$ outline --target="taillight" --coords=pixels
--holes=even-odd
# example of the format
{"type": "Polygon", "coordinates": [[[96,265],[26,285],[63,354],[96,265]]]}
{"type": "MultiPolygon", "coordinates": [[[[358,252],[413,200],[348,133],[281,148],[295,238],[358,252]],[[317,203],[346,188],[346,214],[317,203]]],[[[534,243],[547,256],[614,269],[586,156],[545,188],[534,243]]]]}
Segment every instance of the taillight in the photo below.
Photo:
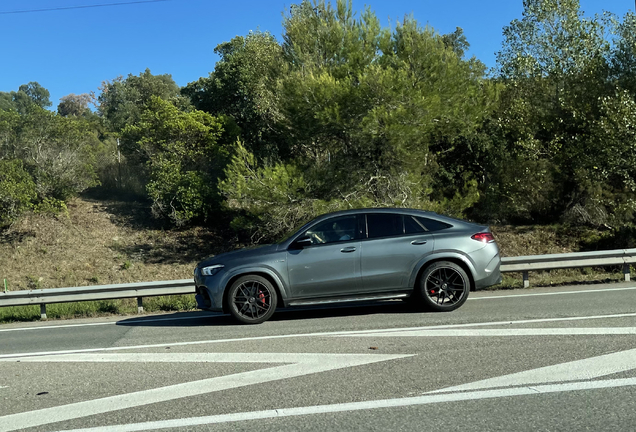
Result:
{"type": "Polygon", "coordinates": [[[495,240],[493,235],[489,232],[480,232],[482,233],[477,233],[470,237],[473,239],[480,242],[487,243],[494,242],[495,240]]]}

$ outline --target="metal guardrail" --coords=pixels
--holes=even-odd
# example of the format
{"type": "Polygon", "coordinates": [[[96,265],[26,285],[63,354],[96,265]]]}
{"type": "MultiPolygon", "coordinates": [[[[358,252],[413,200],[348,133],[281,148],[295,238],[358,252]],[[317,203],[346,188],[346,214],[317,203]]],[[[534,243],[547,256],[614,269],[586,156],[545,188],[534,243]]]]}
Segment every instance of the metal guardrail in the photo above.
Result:
{"type": "MultiPolygon", "coordinates": [[[[193,294],[195,290],[192,278],[180,280],[119,284],[62,288],[0,292],[0,307],[9,306],[40,305],[41,318],[46,319],[46,304],[82,301],[90,301],[129,298],[137,298],[138,312],[143,312],[143,297],[167,295],[176,295],[193,294]]],[[[636,249],[622,249],[617,250],[560,254],[553,254],[529,256],[506,257],[502,258],[501,272],[521,272],[523,276],[524,287],[529,287],[529,271],[536,271],[569,268],[618,265],[622,265],[625,281],[630,281],[630,264],[636,264],[636,249]]]]}
{"type": "Polygon", "coordinates": [[[636,263],[636,249],[621,249],[615,250],[541,255],[528,256],[506,257],[502,258],[501,272],[522,272],[524,289],[529,287],[529,271],[536,271],[569,268],[591,267],[602,266],[622,265],[625,281],[630,281],[630,265],[636,263]]]}
{"type": "Polygon", "coordinates": [[[196,290],[192,279],[185,279],[181,280],[104,285],[61,288],[12,291],[4,293],[0,292],[0,307],[7,306],[22,306],[40,304],[41,319],[46,319],[46,304],[82,301],[90,301],[129,298],[137,298],[138,312],[143,312],[143,297],[167,295],[174,295],[193,294],[196,290]]]}

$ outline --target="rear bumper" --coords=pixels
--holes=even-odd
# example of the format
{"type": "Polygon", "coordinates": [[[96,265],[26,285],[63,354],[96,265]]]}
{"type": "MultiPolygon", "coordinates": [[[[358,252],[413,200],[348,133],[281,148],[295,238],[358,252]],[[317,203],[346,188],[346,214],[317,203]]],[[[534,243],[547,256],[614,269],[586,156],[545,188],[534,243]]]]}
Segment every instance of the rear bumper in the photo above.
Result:
{"type": "Polygon", "coordinates": [[[483,289],[490,286],[502,283],[502,276],[500,271],[501,261],[498,253],[490,262],[486,267],[483,273],[484,277],[475,280],[475,290],[483,289]]]}

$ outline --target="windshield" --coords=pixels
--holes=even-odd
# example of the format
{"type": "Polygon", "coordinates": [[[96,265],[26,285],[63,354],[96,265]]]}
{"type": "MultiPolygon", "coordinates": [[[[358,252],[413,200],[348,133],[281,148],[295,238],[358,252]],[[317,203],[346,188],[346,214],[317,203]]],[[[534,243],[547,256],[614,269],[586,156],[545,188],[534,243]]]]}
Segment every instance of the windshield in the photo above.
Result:
{"type": "Polygon", "coordinates": [[[301,224],[298,224],[295,228],[288,230],[282,235],[277,238],[275,242],[275,243],[279,244],[284,242],[287,240],[296,233],[302,228],[309,225],[312,221],[308,222],[305,222],[301,224]]]}

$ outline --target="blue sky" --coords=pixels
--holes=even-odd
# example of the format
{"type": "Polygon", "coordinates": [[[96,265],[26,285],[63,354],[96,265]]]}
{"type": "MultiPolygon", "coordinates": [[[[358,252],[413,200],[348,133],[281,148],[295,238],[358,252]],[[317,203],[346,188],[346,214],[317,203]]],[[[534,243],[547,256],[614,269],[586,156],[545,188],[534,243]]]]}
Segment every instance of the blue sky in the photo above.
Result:
{"type": "MultiPolygon", "coordinates": [[[[2,42],[0,68],[0,91],[15,91],[22,84],[35,80],[50,91],[54,110],[62,96],[72,93],[79,94],[97,90],[102,81],[131,73],[137,75],[148,67],[154,75],[169,73],[177,83],[182,86],[212,71],[218,58],[213,51],[216,45],[253,30],[269,31],[281,40],[283,14],[295,0],[170,0],[114,6],[22,13],[6,13],[16,11],[120,3],[133,0],[1,0],[0,5],[0,38],[2,42]]],[[[523,0],[493,0],[489,1],[461,0],[450,1],[430,0],[353,0],[354,10],[361,11],[366,4],[375,12],[383,25],[388,26],[411,12],[421,24],[428,24],[440,33],[448,33],[462,27],[472,48],[469,52],[491,67],[495,65],[495,52],[501,48],[502,28],[516,18],[521,18],[523,0]]],[[[634,8],[634,0],[581,0],[581,7],[588,16],[606,10],[621,16],[634,8]]]]}

